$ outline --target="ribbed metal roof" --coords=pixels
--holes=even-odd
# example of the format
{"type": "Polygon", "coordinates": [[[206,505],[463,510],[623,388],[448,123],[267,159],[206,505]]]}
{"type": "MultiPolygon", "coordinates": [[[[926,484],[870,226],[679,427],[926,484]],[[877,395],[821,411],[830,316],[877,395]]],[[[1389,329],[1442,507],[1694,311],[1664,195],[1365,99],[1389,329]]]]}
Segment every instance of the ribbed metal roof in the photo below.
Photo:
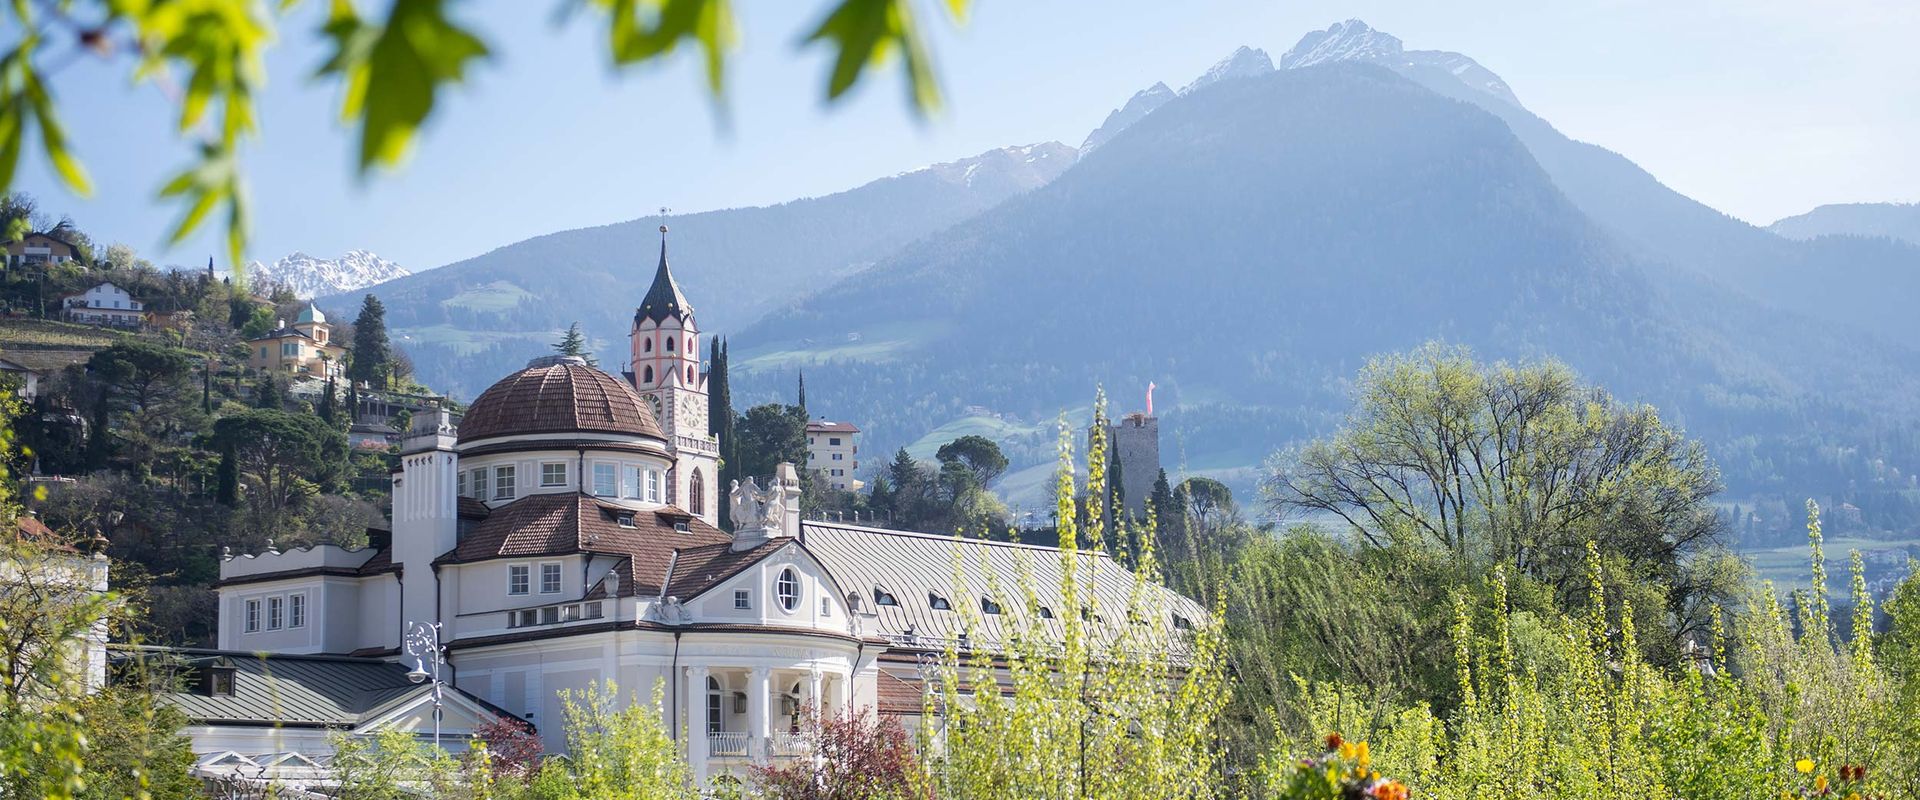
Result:
{"type": "MultiPolygon", "coordinates": [[[[1056,548],[940,536],[823,522],[804,523],[805,547],[825,565],[845,591],[860,594],[860,609],[877,615],[866,635],[879,635],[901,646],[935,646],[968,632],[968,617],[974,620],[969,644],[993,648],[1011,628],[1025,627],[1057,636],[1068,609],[1062,599],[1064,555],[1056,548]],[[1024,599],[1028,588],[1053,618],[1029,618],[1024,599]],[[982,612],[982,598],[994,599],[1001,607],[999,615],[982,612]],[[875,589],[891,594],[898,605],[878,605],[875,589]],[[939,610],[932,605],[935,596],[945,599],[952,610],[939,610]]],[[[1110,638],[1126,621],[1137,577],[1103,553],[1080,552],[1077,570],[1082,601],[1092,600],[1089,632],[1097,639],[1110,638]]],[[[1197,623],[1207,612],[1195,602],[1158,585],[1146,585],[1143,604],[1158,625],[1171,630],[1175,614],[1197,623]]]]}
{"type": "Polygon", "coordinates": [[[432,689],[429,684],[414,685],[405,676],[409,668],[398,663],[362,658],[322,656],[268,655],[235,652],[182,650],[160,652],[157,657],[196,667],[231,667],[235,670],[234,695],[209,695],[189,688],[161,693],[160,700],[181,710],[191,721],[202,724],[273,724],[298,727],[353,727],[432,689]]]}

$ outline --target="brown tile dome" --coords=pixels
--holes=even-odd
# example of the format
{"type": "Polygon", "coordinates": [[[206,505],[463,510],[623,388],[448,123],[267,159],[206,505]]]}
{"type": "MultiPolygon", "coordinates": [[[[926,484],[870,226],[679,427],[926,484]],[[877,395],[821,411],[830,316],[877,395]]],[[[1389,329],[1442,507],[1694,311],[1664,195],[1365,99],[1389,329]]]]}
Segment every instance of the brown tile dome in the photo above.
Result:
{"type": "Polygon", "coordinates": [[[528,434],[571,433],[606,433],[642,436],[665,441],[652,411],[632,387],[612,375],[590,366],[577,357],[547,357],[533,360],[527,367],[496,382],[472,402],[459,424],[458,441],[465,443],[488,438],[528,434]]]}

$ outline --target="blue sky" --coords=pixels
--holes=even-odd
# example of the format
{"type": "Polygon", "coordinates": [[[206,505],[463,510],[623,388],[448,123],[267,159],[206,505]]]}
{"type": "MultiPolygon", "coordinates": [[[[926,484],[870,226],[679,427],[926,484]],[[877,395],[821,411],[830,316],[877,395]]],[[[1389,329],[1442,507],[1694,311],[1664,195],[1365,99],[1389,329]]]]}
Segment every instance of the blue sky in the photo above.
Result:
{"type": "MultiPolygon", "coordinates": [[[[353,172],[352,133],[337,124],[335,89],[307,79],[323,55],[314,33],[323,4],[311,0],[282,26],[262,110],[263,137],[245,156],[256,216],[250,258],[272,259],[296,249],[323,257],[366,248],[420,271],[542,233],[632,219],[665,204],[678,212],[771,203],[850,188],[875,178],[1008,145],[1054,140],[1075,144],[1133,92],[1160,80],[1177,88],[1241,44],[1264,48],[1275,58],[1308,30],[1355,16],[1417,48],[1465,52],[1504,77],[1527,106],[1574,137],[1621,151],[1676,189],[1758,224],[1828,202],[1920,200],[1920,59],[1920,2],[1723,0],[1518,3],[1507,0],[1317,2],[1116,0],[1085,2],[979,0],[964,27],[932,26],[948,107],[938,119],[920,122],[907,112],[900,83],[889,73],[829,108],[822,103],[825,54],[795,46],[825,2],[737,2],[745,38],[730,67],[731,127],[720,129],[690,52],[661,65],[615,73],[605,62],[591,17],[556,26],[553,0],[457,4],[458,14],[492,44],[496,57],[444,100],[409,164],[360,180],[353,172]]],[[[49,209],[69,213],[98,239],[125,242],[163,263],[201,263],[218,248],[212,235],[162,250],[175,210],[154,200],[155,189],[189,154],[171,134],[172,109],[157,89],[127,83],[128,62],[79,59],[53,80],[76,146],[98,185],[92,199],[71,198],[33,160],[19,182],[49,209]]]]}

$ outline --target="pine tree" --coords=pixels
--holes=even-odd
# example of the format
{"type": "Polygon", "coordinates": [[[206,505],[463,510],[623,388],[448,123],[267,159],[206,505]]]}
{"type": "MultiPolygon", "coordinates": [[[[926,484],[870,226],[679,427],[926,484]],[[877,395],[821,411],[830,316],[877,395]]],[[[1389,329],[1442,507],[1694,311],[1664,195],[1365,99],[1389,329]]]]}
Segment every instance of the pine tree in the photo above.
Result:
{"type": "Polygon", "coordinates": [[[553,345],[553,349],[561,355],[583,358],[589,366],[598,366],[597,361],[587,347],[587,342],[580,328],[579,324],[576,320],[570,326],[561,340],[553,345]]]}
{"type": "Polygon", "coordinates": [[[221,459],[216,470],[217,486],[216,500],[220,503],[231,507],[236,505],[238,500],[238,471],[233,447],[222,448],[221,459]]]}
{"type": "Polygon", "coordinates": [[[254,407],[264,409],[281,409],[283,405],[280,387],[271,372],[263,372],[254,389],[254,407]]]}
{"type": "Polygon", "coordinates": [[[803,369],[799,374],[798,380],[797,405],[806,419],[811,419],[807,409],[807,402],[803,369]]]}
{"type": "Polygon", "coordinates": [[[351,358],[346,376],[353,380],[363,382],[375,389],[385,389],[391,370],[392,353],[384,318],[384,306],[376,296],[367,293],[363,300],[363,306],[356,320],[351,358]]]}

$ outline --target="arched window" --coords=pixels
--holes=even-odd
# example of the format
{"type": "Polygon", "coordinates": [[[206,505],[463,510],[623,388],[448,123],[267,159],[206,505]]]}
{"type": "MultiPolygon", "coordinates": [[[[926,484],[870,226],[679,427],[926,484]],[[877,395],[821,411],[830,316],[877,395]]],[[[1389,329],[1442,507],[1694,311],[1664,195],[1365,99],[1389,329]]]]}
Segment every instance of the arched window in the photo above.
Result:
{"type": "Polygon", "coordinates": [[[696,350],[694,337],[688,335],[685,345],[685,351],[691,353],[695,352],[696,350]]]}
{"type": "Polygon", "coordinates": [[[695,468],[690,478],[688,503],[690,512],[695,515],[704,515],[704,478],[700,469],[695,468]]]}
{"type": "Polygon", "coordinates": [[[792,568],[785,568],[779,575],[776,584],[776,597],[781,607],[787,611],[792,611],[798,606],[800,590],[798,579],[792,568]]]}
{"type": "Polygon", "coordinates": [[[706,709],[707,723],[707,729],[709,733],[720,733],[724,727],[724,693],[716,678],[709,676],[707,680],[708,690],[706,709]]]}
{"type": "Polygon", "coordinates": [[[690,365],[686,369],[686,380],[690,385],[695,379],[695,368],[690,365]]]}
{"type": "Polygon", "coordinates": [[[670,336],[665,339],[665,348],[668,352],[672,352],[676,349],[675,346],[677,341],[675,337],[670,336]]]}
{"type": "Polygon", "coordinates": [[[643,352],[652,352],[653,348],[653,342],[651,338],[643,339],[643,352]]]}
{"type": "Polygon", "coordinates": [[[644,368],[643,377],[643,382],[651,384],[654,380],[654,372],[652,366],[649,365],[644,368]]]}

